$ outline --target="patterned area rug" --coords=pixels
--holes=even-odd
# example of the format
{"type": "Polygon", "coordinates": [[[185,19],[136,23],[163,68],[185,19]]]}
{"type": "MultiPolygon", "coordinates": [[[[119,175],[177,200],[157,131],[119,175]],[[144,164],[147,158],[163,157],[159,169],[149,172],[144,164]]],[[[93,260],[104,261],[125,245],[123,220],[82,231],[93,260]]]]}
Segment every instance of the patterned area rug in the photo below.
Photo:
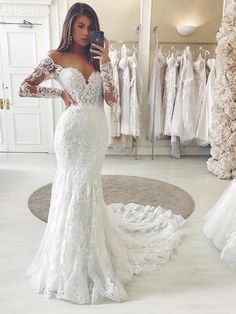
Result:
{"type": "MultiPolygon", "coordinates": [[[[176,186],[164,182],[143,177],[115,175],[103,175],[102,178],[104,195],[104,199],[106,204],[123,202],[124,204],[131,203],[136,203],[144,205],[161,206],[166,209],[172,209],[174,213],[179,214],[186,218],[190,216],[194,209],[194,201],[188,193],[176,186]]],[[[48,213],[50,205],[50,201],[52,184],[47,184],[34,191],[30,196],[28,200],[28,207],[34,215],[43,221],[47,222],[48,213]]]]}

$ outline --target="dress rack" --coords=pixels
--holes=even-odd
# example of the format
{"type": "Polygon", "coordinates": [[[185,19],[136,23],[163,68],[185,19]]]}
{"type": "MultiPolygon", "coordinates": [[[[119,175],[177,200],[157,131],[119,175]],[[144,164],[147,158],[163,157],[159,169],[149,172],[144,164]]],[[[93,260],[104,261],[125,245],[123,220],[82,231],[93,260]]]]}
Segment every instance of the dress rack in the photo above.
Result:
{"type": "MultiPolygon", "coordinates": [[[[109,40],[109,43],[120,44],[137,44],[140,42],[137,40],[109,40]]],[[[135,160],[137,160],[137,151],[138,137],[136,137],[132,136],[132,143],[131,152],[134,146],[135,149],[135,160]],[[134,144],[135,141],[135,146],[134,144]]],[[[135,31],[138,33],[140,29],[140,25],[138,25],[135,31]]],[[[128,154],[129,156],[129,153],[128,154]]]]}
{"type": "Polygon", "coordinates": [[[163,44],[161,45],[165,44],[170,45],[168,44],[175,45],[184,45],[182,44],[189,45],[196,45],[194,44],[199,45],[216,45],[216,41],[215,43],[213,42],[176,42],[172,41],[174,42],[169,41],[171,42],[165,41],[159,41],[159,44],[163,44]]]}
{"type": "MultiPolygon", "coordinates": [[[[156,24],[152,30],[155,34],[155,52],[159,45],[184,45],[188,46],[193,45],[200,45],[198,46],[205,45],[212,45],[216,46],[217,45],[216,42],[187,42],[165,41],[159,41],[159,30],[160,26],[156,24]]],[[[154,157],[154,153],[155,135],[155,115],[156,107],[154,106],[153,122],[152,141],[152,149],[151,158],[153,161],[154,157]]]]}
{"type": "Polygon", "coordinates": [[[122,43],[131,44],[136,44],[139,42],[136,40],[109,40],[110,43],[119,43],[124,44],[122,43]]]}

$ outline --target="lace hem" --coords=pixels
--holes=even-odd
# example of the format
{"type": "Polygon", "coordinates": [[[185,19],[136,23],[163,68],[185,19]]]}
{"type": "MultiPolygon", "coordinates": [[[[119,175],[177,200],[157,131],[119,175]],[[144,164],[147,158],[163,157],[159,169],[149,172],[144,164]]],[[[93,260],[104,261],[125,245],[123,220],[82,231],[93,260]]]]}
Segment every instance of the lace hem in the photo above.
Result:
{"type": "Polygon", "coordinates": [[[54,298],[63,300],[68,301],[72,303],[79,304],[99,304],[105,300],[107,298],[120,303],[126,301],[128,297],[126,293],[125,293],[119,298],[111,293],[105,292],[101,294],[96,293],[96,297],[90,298],[93,294],[93,285],[92,281],[90,281],[89,288],[90,292],[89,296],[85,297],[81,296],[75,293],[73,294],[70,293],[69,296],[63,289],[51,290],[45,287],[41,287],[40,284],[32,273],[28,270],[25,274],[26,277],[29,283],[34,290],[36,292],[43,295],[45,297],[49,299],[53,299],[54,298]]]}

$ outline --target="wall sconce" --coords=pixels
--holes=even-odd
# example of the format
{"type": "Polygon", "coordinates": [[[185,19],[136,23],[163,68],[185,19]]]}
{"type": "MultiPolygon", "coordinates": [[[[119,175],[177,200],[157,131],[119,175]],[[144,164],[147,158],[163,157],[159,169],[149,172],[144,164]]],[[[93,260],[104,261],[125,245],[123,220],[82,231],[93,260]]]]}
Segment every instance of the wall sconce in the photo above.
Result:
{"type": "Polygon", "coordinates": [[[196,31],[197,27],[198,26],[183,25],[185,26],[182,26],[176,27],[177,30],[180,35],[184,36],[188,36],[192,34],[196,31]]]}

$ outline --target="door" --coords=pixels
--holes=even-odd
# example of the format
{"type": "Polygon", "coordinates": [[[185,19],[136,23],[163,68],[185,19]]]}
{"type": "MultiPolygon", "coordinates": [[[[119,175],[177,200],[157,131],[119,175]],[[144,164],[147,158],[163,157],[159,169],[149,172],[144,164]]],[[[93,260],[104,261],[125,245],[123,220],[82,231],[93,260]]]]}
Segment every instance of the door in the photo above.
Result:
{"type": "MultiPolygon", "coordinates": [[[[19,25],[12,25],[8,24],[0,25],[1,50],[0,63],[1,68],[0,77],[0,99],[4,98],[3,107],[0,111],[1,122],[0,127],[1,144],[0,148],[2,151],[17,152],[49,152],[49,137],[53,132],[52,100],[44,98],[28,98],[18,96],[19,85],[25,77],[26,77],[45,55],[46,47],[44,46],[46,29],[42,22],[42,25],[35,25],[31,28],[20,28],[19,25]]],[[[50,82],[43,82],[43,86],[49,86],[50,82]]]]}
{"type": "Polygon", "coordinates": [[[7,134],[6,133],[7,128],[6,123],[6,110],[4,110],[5,99],[4,90],[3,76],[2,65],[1,61],[3,60],[1,56],[2,56],[2,52],[1,41],[0,42],[0,151],[6,152],[7,150],[8,152],[7,134]]]}

